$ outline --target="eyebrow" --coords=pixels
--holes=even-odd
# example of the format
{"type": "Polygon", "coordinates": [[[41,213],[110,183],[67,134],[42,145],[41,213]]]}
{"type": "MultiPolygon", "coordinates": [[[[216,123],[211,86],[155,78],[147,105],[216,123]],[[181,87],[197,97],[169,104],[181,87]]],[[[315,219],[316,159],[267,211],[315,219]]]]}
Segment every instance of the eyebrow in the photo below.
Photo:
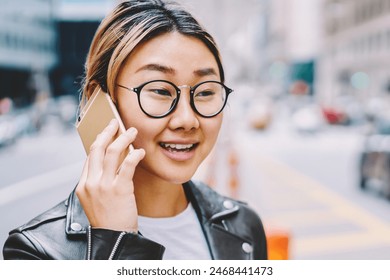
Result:
{"type": "MultiPolygon", "coordinates": [[[[156,71],[168,74],[175,74],[176,72],[176,70],[170,67],[164,65],[152,63],[153,64],[148,64],[143,66],[136,71],[137,72],[143,71],[145,70],[152,71],[156,71]]],[[[199,69],[194,71],[193,73],[197,76],[202,77],[212,75],[217,75],[215,69],[211,68],[202,68],[204,69],[199,69]]]]}
{"type": "Polygon", "coordinates": [[[211,68],[205,68],[203,69],[195,70],[194,73],[195,74],[200,77],[208,76],[212,75],[216,75],[217,77],[217,73],[216,73],[215,69],[211,68]]]}
{"type": "Polygon", "coordinates": [[[143,70],[156,71],[161,72],[169,74],[175,74],[176,72],[173,68],[159,64],[147,64],[138,69],[136,72],[145,71],[143,70]]]}

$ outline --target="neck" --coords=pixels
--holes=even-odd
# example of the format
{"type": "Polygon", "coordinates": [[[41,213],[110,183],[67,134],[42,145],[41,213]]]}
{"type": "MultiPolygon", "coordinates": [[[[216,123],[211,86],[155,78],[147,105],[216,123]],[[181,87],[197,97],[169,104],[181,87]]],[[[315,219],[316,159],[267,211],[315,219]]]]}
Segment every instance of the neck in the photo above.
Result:
{"type": "Polygon", "coordinates": [[[137,204],[138,214],[142,216],[158,218],[175,216],[185,210],[188,204],[182,184],[176,184],[165,181],[150,174],[143,174],[139,167],[133,179],[134,183],[134,190],[137,204]]]}

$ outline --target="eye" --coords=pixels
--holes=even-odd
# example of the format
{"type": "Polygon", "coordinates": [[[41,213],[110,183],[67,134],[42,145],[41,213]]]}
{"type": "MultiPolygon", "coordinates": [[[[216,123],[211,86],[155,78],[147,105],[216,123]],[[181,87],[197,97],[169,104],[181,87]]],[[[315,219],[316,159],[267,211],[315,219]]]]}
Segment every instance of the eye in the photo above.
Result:
{"type": "Polygon", "coordinates": [[[168,99],[176,98],[176,92],[174,88],[162,85],[155,84],[147,87],[143,88],[141,92],[143,96],[158,99],[168,99]]]}
{"type": "Polygon", "coordinates": [[[152,81],[147,84],[142,88],[142,92],[141,93],[146,97],[158,99],[169,99],[176,98],[177,92],[176,94],[176,90],[170,83],[163,81],[152,81]]]}
{"type": "Polygon", "coordinates": [[[195,97],[210,97],[216,94],[215,91],[211,90],[203,90],[199,92],[197,92],[195,93],[195,97]]]}
{"type": "Polygon", "coordinates": [[[149,89],[149,91],[154,93],[155,94],[163,96],[172,96],[171,92],[169,90],[163,89],[149,89]]]}

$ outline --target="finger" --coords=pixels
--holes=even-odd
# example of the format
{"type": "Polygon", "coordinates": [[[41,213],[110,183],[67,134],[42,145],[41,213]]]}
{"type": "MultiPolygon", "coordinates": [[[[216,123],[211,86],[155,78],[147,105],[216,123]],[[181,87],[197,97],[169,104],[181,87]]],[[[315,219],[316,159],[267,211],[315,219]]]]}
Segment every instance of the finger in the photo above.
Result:
{"type": "Polygon", "coordinates": [[[126,156],[129,152],[129,148],[130,144],[134,141],[138,132],[135,128],[129,128],[126,132],[122,134],[114,141],[107,147],[105,156],[104,160],[103,171],[103,176],[104,180],[108,180],[112,181],[117,174],[118,169],[126,156]]]}
{"type": "Polygon", "coordinates": [[[84,186],[86,181],[87,181],[88,169],[88,165],[89,161],[88,157],[85,161],[82,172],[81,173],[80,179],[78,184],[77,187],[80,186],[84,186]]]}
{"type": "Polygon", "coordinates": [[[112,142],[114,137],[118,131],[119,125],[117,120],[113,119],[109,124],[97,137],[91,146],[89,156],[88,173],[88,177],[98,175],[96,174],[101,174],[103,166],[104,158],[107,146],[112,142]]]}
{"type": "Polygon", "coordinates": [[[118,179],[119,183],[129,181],[127,180],[132,180],[135,170],[136,167],[139,163],[144,157],[145,153],[144,149],[134,149],[132,152],[127,155],[122,164],[118,174],[118,179]]]}
{"type": "Polygon", "coordinates": [[[89,159],[87,158],[84,164],[80,178],[76,188],[77,189],[79,190],[84,187],[87,179],[88,169],[88,165],[89,159]]]}

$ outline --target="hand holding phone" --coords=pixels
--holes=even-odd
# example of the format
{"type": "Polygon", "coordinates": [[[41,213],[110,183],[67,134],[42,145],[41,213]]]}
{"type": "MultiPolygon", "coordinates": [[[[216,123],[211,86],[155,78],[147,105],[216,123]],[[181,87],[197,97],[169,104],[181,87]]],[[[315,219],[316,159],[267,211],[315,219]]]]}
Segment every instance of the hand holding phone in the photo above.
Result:
{"type": "Polygon", "coordinates": [[[76,125],[86,151],[88,155],[80,180],[76,189],[76,193],[92,227],[102,228],[119,231],[134,232],[138,231],[138,217],[134,191],[133,177],[136,167],[145,155],[144,149],[132,149],[129,153],[129,147],[136,137],[137,129],[126,130],[109,95],[98,89],[91,97],[84,108],[76,125]]]}

